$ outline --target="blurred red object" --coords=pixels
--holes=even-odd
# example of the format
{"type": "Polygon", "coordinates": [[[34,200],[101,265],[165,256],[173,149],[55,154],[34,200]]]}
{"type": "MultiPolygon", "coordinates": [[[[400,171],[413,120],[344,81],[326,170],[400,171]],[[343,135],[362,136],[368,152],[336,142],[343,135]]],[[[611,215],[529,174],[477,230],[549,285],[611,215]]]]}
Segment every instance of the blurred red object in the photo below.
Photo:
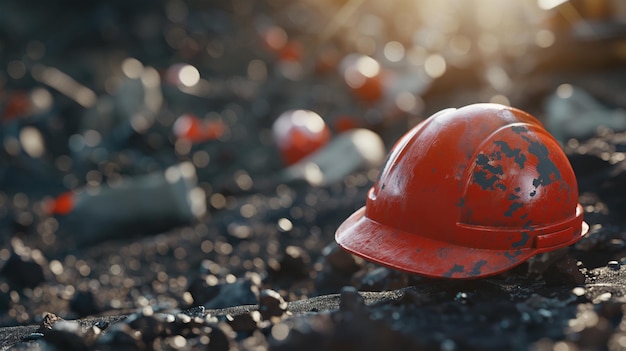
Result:
{"type": "Polygon", "coordinates": [[[347,115],[342,115],[335,118],[333,125],[335,130],[339,133],[354,129],[360,128],[361,124],[357,118],[353,116],[347,115]]]}
{"type": "Polygon", "coordinates": [[[330,47],[325,47],[320,50],[316,57],[315,68],[316,73],[321,74],[325,74],[331,72],[335,72],[339,64],[341,57],[339,52],[336,48],[330,47]]]}
{"type": "Polygon", "coordinates": [[[310,110],[288,110],[279,116],[273,125],[273,131],[274,137],[284,163],[290,165],[295,163],[318,149],[329,141],[331,136],[330,130],[320,115],[310,110]]]}
{"type": "Polygon", "coordinates": [[[278,56],[280,61],[296,62],[300,62],[303,57],[304,48],[299,42],[295,41],[289,41],[283,48],[278,51],[278,56]]]}
{"type": "Polygon", "coordinates": [[[75,197],[73,192],[69,191],[61,194],[55,198],[44,202],[44,212],[49,215],[67,215],[73,210],[75,202],[75,197]]]}
{"type": "Polygon", "coordinates": [[[32,107],[32,104],[28,93],[24,91],[18,91],[8,94],[6,102],[3,110],[1,116],[0,116],[2,120],[7,121],[21,117],[29,113],[32,107]]]}
{"type": "Polygon", "coordinates": [[[271,52],[278,52],[286,46],[288,39],[287,34],[284,29],[278,26],[270,26],[261,30],[260,33],[261,38],[266,49],[271,52]]]}
{"type": "Polygon", "coordinates": [[[217,120],[206,122],[194,115],[190,114],[183,114],[174,122],[173,129],[174,135],[179,138],[188,140],[193,143],[200,143],[220,138],[225,132],[227,128],[223,121],[217,120]]]}

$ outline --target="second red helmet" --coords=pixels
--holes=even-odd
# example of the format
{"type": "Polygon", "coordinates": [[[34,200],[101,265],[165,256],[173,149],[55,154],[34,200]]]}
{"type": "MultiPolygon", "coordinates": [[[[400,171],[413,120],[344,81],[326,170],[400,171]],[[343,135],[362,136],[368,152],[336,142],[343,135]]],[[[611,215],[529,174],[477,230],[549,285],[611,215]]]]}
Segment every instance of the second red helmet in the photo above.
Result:
{"type": "Polygon", "coordinates": [[[341,247],[355,254],[388,267],[432,277],[453,278],[475,278],[493,275],[510,269],[536,254],[565,247],[577,241],[587,233],[589,227],[583,220],[583,209],[579,204],[576,178],[567,158],[558,143],[534,117],[518,109],[496,104],[474,104],[462,108],[443,110],[416,126],[400,139],[392,149],[377,181],[369,191],[365,206],[348,218],[336,231],[336,240],[341,247]]]}

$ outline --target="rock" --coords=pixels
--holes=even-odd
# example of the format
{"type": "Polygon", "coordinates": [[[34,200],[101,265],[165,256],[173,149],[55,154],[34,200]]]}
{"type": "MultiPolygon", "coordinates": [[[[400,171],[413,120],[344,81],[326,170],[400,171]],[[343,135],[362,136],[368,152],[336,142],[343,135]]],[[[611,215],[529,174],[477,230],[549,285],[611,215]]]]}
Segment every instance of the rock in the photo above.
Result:
{"type": "Polygon", "coordinates": [[[277,317],[282,317],[287,310],[288,304],[282,297],[279,293],[273,290],[266,289],[261,291],[259,295],[259,312],[261,313],[261,317],[265,320],[271,320],[277,317]]]}
{"type": "Polygon", "coordinates": [[[52,345],[58,350],[87,350],[88,346],[86,342],[85,332],[77,322],[61,320],[54,323],[51,328],[44,333],[44,340],[48,343],[52,345]]]}
{"type": "Polygon", "coordinates": [[[614,271],[620,270],[621,266],[620,262],[613,260],[608,262],[607,267],[612,270],[616,270],[614,271]]]}
{"type": "Polygon", "coordinates": [[[288,246],[278,262],[274,261],[274,264],[270,263],[270,268],[268,271],[268,280],[271,282],[279,283],[286,281],[295,281],[304,279],[309,277],[310,271],[310,258],[307,252],[303,248],[295,246],[288,246]]]}
{"type": "Polygon", "coordinates": [[[347,286],[342,289],[340,297],[340,311],[342,315],[344,322],[348,316],[348,319],[363,317],[367,317],[369,314],[365,305],[363,297],[359,293],[356,288],[351,286],[347,286]]]}
{"type": "Polygon", "coordinates": [[[146,345],[150,345],[156,338],[165,334],[165,330],[168,323],[165,319],[155,315],[151,308],[147,307],[142,311],[129,316],[125,322],[131,328],[140,332],[141,339],[146,345]]]}
{"type": "Polygon", "coordinates": [[[114,326],[105,334],[96,341],[95,345],[97,349],[106,350],[121,350],[119,351],[141,350],[145,349],[145,345],[141,339],[141,333],[138,332],[125,323],[119,323],[114,326]]]}
{"type": "Polygon", "coordinates": [[[218,279],[215,275],[209,274],[207,275],[202,275],[193,279],[188,289],[195,303],[202,304],[207,302],[215,298],[219,293],[222,285],[220,285],[218,279]]]}
{"type": "Polygon", "coordinates": [[[44,333],[48,330],[51,330],[54,324],[60,321],[63,321],[64,319],[52,313],[48,313],[43,317],[42,321],[39,326],[38,331],[44,333]]]}
{"type": "Polygon", "coordinates": [[[542,275],[548,285],[581,285],[585,283],[585,276],[580,270],[577,265],[577,260],[568,254],[554,263],[545,270],[542,275]]]}
{"type": "Polygon", "coordinates": [[[252,305],[257,304],[258,300],[257,296],[258,290],[258,286],[254,283],[252,279],[241,279],[233,283],[219,285],[219,292],[212,298],[204,303],[204,307],[208,309],[213,309],[222,308],[240,305],[252,305]]]}
{"type": "Polygon", "coordinates": [[[356,260],[354,256],[348,252],[342,249],[334,242],[333,242],[327,246],[323,249],[322,254],[327,263],[334,269],[342,272],[349,273],[353,273],[359,270],[360,267],[356,260]]]}
{"type": "Polygon", "coordinates": [[[253,311],[248,313],[235,315],[227,315],[226,318],[228,323],[235,332],[240,332],[249,333],[259,328],[259,324],[261,320],[261,314],[257,311],[253,311]]]}
{"type": "Polygon", "coordinates": [[[73,312],[77,313],[79,317],[83,317],[96,314],[100,312],[100,308],[97,303],[94,295],[92,291],[80,291],[76,292],[70,301],[69,305],[73,312]]]}
{"type": "Polygon", "coordinates": [[[25,246],[21,240],[14,237],[11,241],[11,255],[0,271],[0,274],[4,276],[13,284],[18,288],[34,288],[43,283],[46,279],[44,267],[47,267],[46,261],[42,254],[39,250],[29,248],[25,246]]]}
{"type": "Polygon", "coordinates": [[[208,345],[210,350],[221,351],[227,351],[232,350],[233,340],[231,334],[234,332],[228,324],[221,324],[218,326],[212,327],[209,336],[209,341],[208,345]]]}

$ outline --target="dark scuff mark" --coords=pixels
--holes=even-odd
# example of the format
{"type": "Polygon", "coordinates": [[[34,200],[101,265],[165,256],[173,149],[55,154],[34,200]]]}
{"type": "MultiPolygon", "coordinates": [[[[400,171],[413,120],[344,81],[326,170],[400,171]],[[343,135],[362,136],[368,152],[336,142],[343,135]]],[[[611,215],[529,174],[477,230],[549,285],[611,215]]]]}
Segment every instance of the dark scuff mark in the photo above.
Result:
{"type": "Polygon", "coordinates": [[[528,129],[526,127],[522,126],[512,126],[511,129],[514,132],[518,134],[525,133],[523,132],[528,132],[528,129]]]}
{"type": "Polygon", "coordinates": [[[522,251],[521,250],[517,250],[512,253],[506,252],[505,251],[504,256],[510,260],[514,260],[517,256],[521,255],[522,251]]]}
{"type": "Polygon", "coordinates": [[[506,186],[502,183],[498,183],[494,185],[496,186],[496,187],[503,191],[506,191],[506,186]]]}
{"type": "Polygon", "coordinates": [[[524,204],[520,202],[513,202],[504,214],[504,216],[508,217],[512,217],[513,213],[514,212],[524,206],[524,204]]]}
{"type": "Polygon", "coordinates": [[[549,152],[546,146],[525,136],[523,138],[529,142],[528,152],[536,156],[538,161],[536,167],[539,177],[533,180],[533,185],[536,189],[539,186],[546,186],[550,184],[554,181],[560,181],[561,179],[561,175],[559,169],[549,157],[549,152]],[[554,180],[552,179],[551,175],[554,175],[554,180]]]}
{"type": "Polygon", "coordinates": [[[512,201],[515,200],[516,200],[520,198],[520,196],[516,195],[511,193],[510,195],[509,193],[508,200],[512,201]]]}
{"type": "Polygon", "coordinates": [[[384,190],[386,185],[384,182],[381,186],[381,190],[384,190]]]}
{"type": "Polygon", "coordinates": [[[454,204],[456,205],[454,206],[463,207],[465,203],[465,197],[461,197],[458,203],[454,204]]]}
{"type": "Polygon", "coordinates": [[[534,191],[530,192],[529,196],[532,197],[534,197],[536,194],[536,190],[532,190],[534,191]]]}
{"type": "Polygon", "coordinates": [[[522,232],[522,236],[520,240],[511,244],[511,248],[512,247],[516,248],[523,247],[527,244],[530,239],[530,236],[528,232],[522,232]]]}
{"type": "Polygon", "coordinates": [[[448,255],[449,249],[445,248],[441,248],[437,250],[437,256],[442,259],[447,259],[448,255]]]}
{"type": "Polygon", "coordinates": [[[464,266],[460,265],[454,264],[454,266],[447,272],[443,274],[443,277],[451,278],[454,273],[462,273],[464,270],[464,266]]]}
{"type": "Polygon", "coordinates": [[[502,151],[507,157],[514,158],[514,161],[518,164],[520,169],[523,169],[526,161],[526,155],[522,153],[520,148],[512,149],[509,145],[509,144],[504,141],[495,141],[494,143],[500,147],[502,151]]]}
{"type": "Polygon", "coordinates": [[[483,190],[492,189],[490,190],[495,190],[494,186],[496,181],[498,180],[497,176],[493,176],[489,177],[487,173],[484,171],[477,171],[474,175],[474,180],[483,190]]]}
{"type": "Polygon", "coordinates": [[[503,169],[501,165],[495,166],[489,164],[489,157],[483,154],[479,154],[476,158],[476,164],[480,166],[488,172],[497,175],[502,175],[504,174],[503,169]]]}
{"type": "MultiPolygon", "coordinates": [[[[490,189],[495,190],[496,181],[499,179],[499,176],[505,174],[501,165],[495,166],[489,164],[489,158],[483,154],[479,154],[476,158],[476,165],[480,166],[478,170],[474,174],[474,181],[484,190],[490,189]]],[[[497,186],[501,189],[503,187],[497,186]]]]}
{"type": "Polygon", "coordinates": [[[488,262],[485,260],[480,260],[475,264],[470,273],[470,275],[477,275],[481,274],[481,270],[483,266],[485,266],[488,262]]]}
{"type": "Polygon", "coordinates": [[[534,231],[534,228],[532,228],[532,223],[533,221],[531,220],[529,220],[523,224],[522,228],[527,229],[531,231],[534,231]]]}
{"type": "Polygon", "coordinates": [[[515,192],[520,192],[521,190],[521,188],[520,187],[516,187],[515,190],[515,192]]]}

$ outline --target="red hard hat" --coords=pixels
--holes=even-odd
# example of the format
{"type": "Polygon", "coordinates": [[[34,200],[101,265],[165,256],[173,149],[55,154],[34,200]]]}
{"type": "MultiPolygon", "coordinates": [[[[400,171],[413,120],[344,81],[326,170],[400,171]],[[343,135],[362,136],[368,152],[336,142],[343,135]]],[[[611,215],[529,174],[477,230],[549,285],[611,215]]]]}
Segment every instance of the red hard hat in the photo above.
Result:
{"type": "Polygon", "coordinates": [[[565,247],[577,241],[587,233],[589,227],[583,220],[583,209],[579,204],[576,178],[566,156],[557,142],[534,117],[520,110],[496,104],[476,104],[457,109],[446,109],[432,116],[412,129],[397,142],[391,151],[377,181],[369,191],[365,206],[349,217],[336,231],[336,240],[341,247],[355,254],[388,267],[432,277],[455,278],[477,278],[496,274],[512,268],[536,254],[565,247]]]}

